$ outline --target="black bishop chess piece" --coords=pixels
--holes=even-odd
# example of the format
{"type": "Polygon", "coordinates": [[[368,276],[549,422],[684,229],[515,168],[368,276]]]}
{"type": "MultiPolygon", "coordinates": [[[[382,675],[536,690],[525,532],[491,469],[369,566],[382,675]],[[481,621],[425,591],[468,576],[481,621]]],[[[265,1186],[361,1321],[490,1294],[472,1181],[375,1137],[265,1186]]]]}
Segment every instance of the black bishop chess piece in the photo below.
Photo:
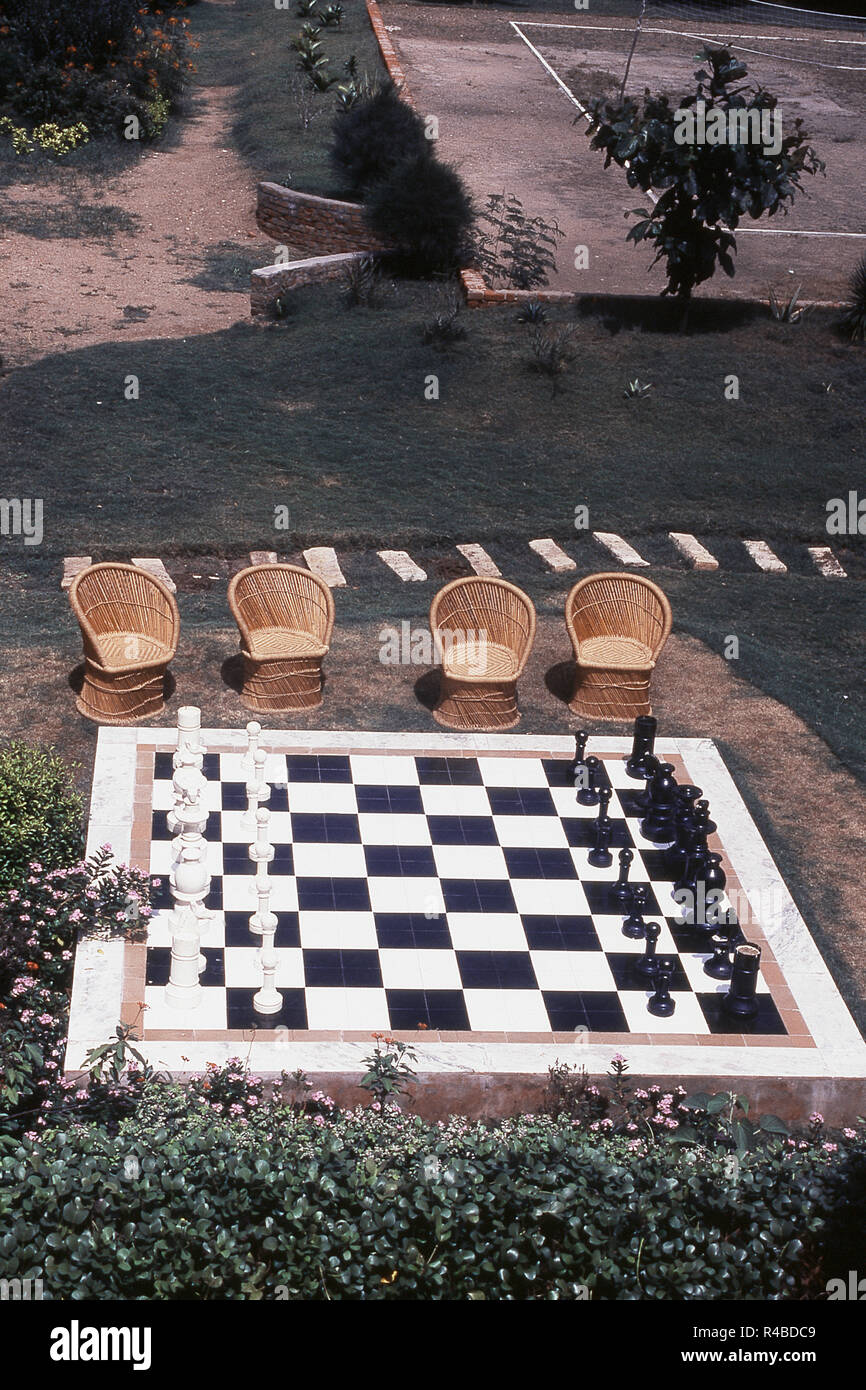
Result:
{"type": "Polygon", "coordinates": [[[619,851],[619,872],[617,881],[610,886],[608,895],[612,910],[628,911],[631,907],[633,898],[633,887],[628,881],[628,876],[634,856],[632,849],[624,848],[619,851]]]}
{"type": "Polygon", "coordinates": [[[633,744],[631,753],[626,763],[626,770],[629,776],[637,780],[647,780],[653,775],[657,761],[653,753],[657,729],[657,720],[654,716],[637,716],[634,722],[633,744]]]}
{"type": "Polygon", "coordinates": [[[648,787],[649,807],[641,825],[641,831],[644,837],[657,844],[668,844],[674,841],[676,832],[677,784],[673,774],[673,765],[669,763],[660,763],[648,787]]]}
{"type": "Polygon", "coordinates": [[[656,950],[658,941],[661,934],[661,928],[658,923],[650,921],[645,924],[645,945],[644,954],[635,958],[633,965],[634,972],[643,981],[651,981],[655,974],[657,963],[656,950]]]}
{"type": "Polygon", "coordinates": [[[599,787],[603,781],[600,762],[598,758],[591,755],[585,761],[586,774],[584,783],[577,792],[577,800],[579,804],[586,806],[596,806],[599,799],[599,787]]]}
{"type": "Polygon", "coordinates": [[[609,804],[613,794],[611,787],[605,785],[599,788],[599,806],[598,815],[594,825],[595,839],[595,845],[588,855],[588,861],[593,867],[604,868],[611,867],[612,857],[609,848],[613,835],[614,827],[609,815],[609,804]]]}
{"type": "Polygon", "coordinates": [[[647,1004],[648,1012],[659,1017],[669,1017],[674,1014],[676,1005],[670,994],[670,984],[674,971],[675,963],[670,957],[658,958],[653,980],[654,991],[647,1004]]]}
{"type": "Polygon", "coordinates": [[[646,932],[646,925],[644,918],[648,903],[648,891],[646,886],[642,884],[635,884],[632,891],[632,905],[630,913],[625,919],[622,929],[622,934],[630,939],[644,939],[646,932]]]}

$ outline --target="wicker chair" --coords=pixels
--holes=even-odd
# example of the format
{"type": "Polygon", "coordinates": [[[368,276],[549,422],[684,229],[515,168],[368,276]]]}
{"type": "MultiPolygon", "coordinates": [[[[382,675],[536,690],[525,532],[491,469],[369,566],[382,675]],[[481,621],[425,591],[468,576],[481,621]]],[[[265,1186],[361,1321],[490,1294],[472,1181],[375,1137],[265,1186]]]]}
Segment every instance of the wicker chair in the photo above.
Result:
{"type": "Polygon", "coordinates": [[[84,684],[76,703],[80,713],[93,720],[114,725],[133,724],[162,712],[164,706],[163,691],[165,672],[176,651],[179,634],[179,614],[175,598],[159,580],[137,566],[121,563],[100,563],[84,570],[75,577],[69,591],[70,602],[82,632],[85,662],[84,684]]]}
{"type": "Polygon", "coordinates": [[[311,571],[287,564],[265,564],[247,567],[229,581],[228,602],[240,630],[244,672],[242,700],[250,709],[263,712],[297,711],[317,708],[322,702],[322,662],[328,651],[335,615],[334,599],[328,586],[311,571]]]}
{"type": "Polygon", "coordinates": [[[437,655],[442,663],[440,694],[433,714],[437,722],[451,728],[466,730],[494,730],[511,728],[520,721],[515,688],[532,646],[537,623],[533,603],[521,590],[503,580],[469,576],[451,582],[435,595],[430,610],[430,623],[437,655]]]}
{"type": "Polygon", "coordinates": [[[577,715],[624,720],[651,713],[649,694],[651,674],[672,627],[671,605],[662,591],[648,579],[628,573],[616,572],[588,576],[577,583],[567,597],[565,617],[577,665],[576,679],[570,707],[577,715]]]}

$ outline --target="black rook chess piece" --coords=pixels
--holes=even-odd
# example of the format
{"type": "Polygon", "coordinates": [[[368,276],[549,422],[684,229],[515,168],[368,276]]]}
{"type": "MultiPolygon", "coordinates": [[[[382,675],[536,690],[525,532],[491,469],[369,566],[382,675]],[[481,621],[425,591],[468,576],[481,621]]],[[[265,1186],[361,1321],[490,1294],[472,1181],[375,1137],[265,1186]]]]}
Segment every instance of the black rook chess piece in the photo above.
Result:
{"type": "Polygon", "coordinates": [[[657,729],[657,719],[651,716],[638,716],[634,722],[633,744],[631,753],[626,763],[626,770],[629,776],[637,780],[648,779],[654,772],[655,759],[653,753],[657,729]]]}
{"type": "Polygon", "coordinates": [[[649,1000],[647,1005],[648,1011],[655,1016],[664,1017],[670,1017],[675,1012],[675,1003],[670,994],[670,982],[672,978],[675,964],[671,958],[666,957],[657,959],[656,970],[653,977],[654,992],[649,1000]]]}
{"type": "Polygon", "coordinates": [[[756,996],[758,975],[760,967],[761,948],[751,943],[744,943],[735,948],[734,958],[729,990],[723,997],[723,1006],[728,1013],[738,1018],[751,1018],[758,1012],[758,1006],[756,996]]]}

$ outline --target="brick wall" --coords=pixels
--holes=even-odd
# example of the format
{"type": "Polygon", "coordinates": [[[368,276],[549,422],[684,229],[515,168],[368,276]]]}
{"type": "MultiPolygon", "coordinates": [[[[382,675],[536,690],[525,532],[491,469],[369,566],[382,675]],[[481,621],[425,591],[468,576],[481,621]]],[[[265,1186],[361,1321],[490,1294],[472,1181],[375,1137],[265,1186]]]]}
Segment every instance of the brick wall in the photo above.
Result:
{"type": "Polygon", "coordinates": [[[255,270],[251,274],[250,298],[252,316],[257,317],[266,316],[277,297],[284,292],[306,285],[341,279],[347,266],[365,255],[364,251],[353,252],[313,257],[283,264],[271,265],[255,270]]]}
{"type": "Polygon", "coordinates": [[[365,222],[361,205],[307,194],[270,182],[263,182],[258,185],[257,222],[262,232],[280,242],[286,242],[317,257],[345,252],[383,250],[383,246],[370,232],[365,222]]]}

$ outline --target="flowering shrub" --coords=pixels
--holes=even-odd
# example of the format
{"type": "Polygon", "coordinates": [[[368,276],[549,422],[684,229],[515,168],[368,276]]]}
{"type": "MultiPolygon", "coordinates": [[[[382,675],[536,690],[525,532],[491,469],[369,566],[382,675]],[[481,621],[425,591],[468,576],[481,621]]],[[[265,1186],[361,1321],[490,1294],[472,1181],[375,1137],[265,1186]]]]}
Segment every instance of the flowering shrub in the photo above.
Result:
{"type": "Polygon", "coordinates": [[[28,1127],[35,1133],[68,1104],[68,1086],[58,1084],[67,1024],[69,982],[74,943],[80,929],[107,934],[141,931],[150,913],[148,879],[125,866],[111,866],[111,850],[105,846],[93,858],[70,867],[47,871],[39,861],[32,861],[26,879],[0,902],[0,1135],[13,1136],[28,1127]]]}
{"type": "Polygon", "coordinates": [[[129,135],[129,117],[134,116],[139,124],[138,139],[157,139],[194,68],[190,58],[189,21],[183,16],[137,0],[49,0],[0,0],[0,105],[21,118],[43,123],[82,119],[92,134],[129,135]]]}
{"type": "Polygon", "coordinates": [[[30,154],[36,146],[47,153],[62,156],[89,139],[89,133],[86,126],[80,122],[72,126],[61,128],[55,123],[46,123],[36,127],[29,134],[25,127],[16,127],[9,117],[0,117],[0,132],[9,135],[16,154],[23,155],[30,154]]]}
{"type": "Polygon", "coordinates": [[[0,749],[0,899],[26,876],[30,861],[38,861],[46,870],[69,865],[81,858],[84,848],[82,800],[75,788],[72,772],[60,758],[50,750],[14,741],[0,749]]]}

